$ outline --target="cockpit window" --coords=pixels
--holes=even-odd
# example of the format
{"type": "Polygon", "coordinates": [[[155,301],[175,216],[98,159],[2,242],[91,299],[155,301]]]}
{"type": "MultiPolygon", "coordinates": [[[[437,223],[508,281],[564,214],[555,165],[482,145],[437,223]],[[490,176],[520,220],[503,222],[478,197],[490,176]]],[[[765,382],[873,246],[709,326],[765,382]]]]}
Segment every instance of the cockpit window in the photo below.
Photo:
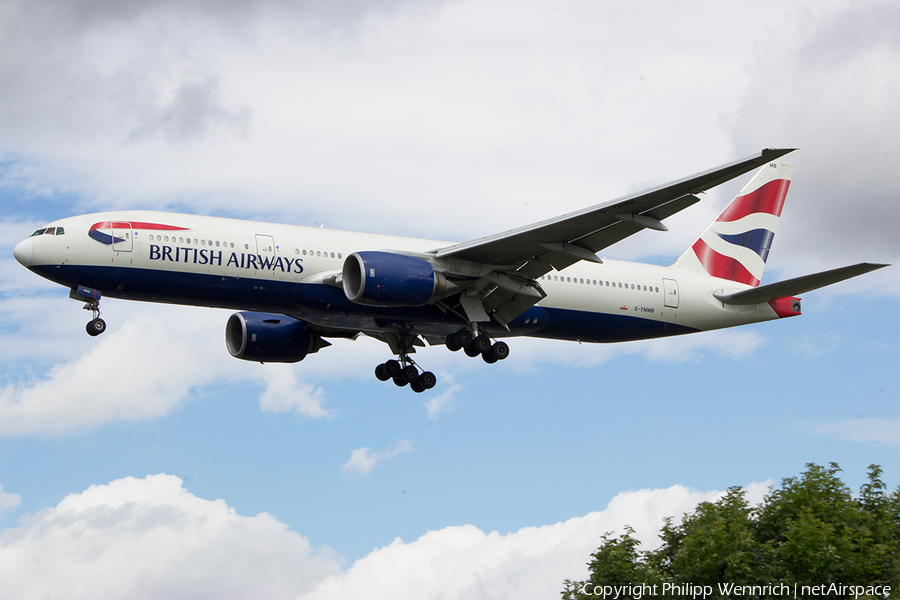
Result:
{"type": "Polygon", "coordinates": [[[46,230],[46,228],[42,228],[35,231],[30,237],[38,236],[43,234],[46,230]]]}
{"type": "Polygon", "coordinates": [[[45,229],[45,235],[55,235],[56,229],[57,228],[52,227],[45,229]]]}
{"type": "Polygon", "coordinates": [[[64,235],[64,228],[62,227],[57,227],[56,230],[56,234],[57,236],[62,235],[64,235]]]}

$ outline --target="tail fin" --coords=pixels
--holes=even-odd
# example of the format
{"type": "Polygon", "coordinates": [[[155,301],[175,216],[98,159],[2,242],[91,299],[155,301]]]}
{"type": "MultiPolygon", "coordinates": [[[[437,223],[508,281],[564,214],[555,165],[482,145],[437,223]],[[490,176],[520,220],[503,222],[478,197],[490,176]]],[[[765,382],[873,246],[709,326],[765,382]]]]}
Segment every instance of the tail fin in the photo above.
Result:
{"type": "Polygon", "coordinates": [[[776,161],[762,167],[719,216],[679,258],[672,267],[707,273],[712,276],[757,287],[762,276],[794,168],[793,164],[776,161]]]}

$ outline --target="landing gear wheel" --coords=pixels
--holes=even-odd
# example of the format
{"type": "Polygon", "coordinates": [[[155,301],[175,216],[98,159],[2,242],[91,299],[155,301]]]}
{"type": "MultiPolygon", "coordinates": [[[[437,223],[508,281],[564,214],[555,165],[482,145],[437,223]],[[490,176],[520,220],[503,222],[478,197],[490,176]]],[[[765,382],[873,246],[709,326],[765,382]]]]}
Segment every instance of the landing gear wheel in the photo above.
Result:
{"type": "Polygon", "coordinates": [[[445,340],[445,345],[450,351],[455,352],[461,349],[462,347],[457,340],[457,336],[455,333],[447,336],[445,340]]]}
{"type": "Polygon", "coordinates": [[[412,365],[407,365],[402,371],[400,376],[404,381],[408,383],[412,383],[418,379],[419,375],[418,369],[412,365]]]}
{"type": "Polygon", "coordinates": [[[433,388],[436,384],[436,376],[431,371],[427,371],[422,373],[419,377],[418,381],[423,385],[424,389],[429,389],[433,388]]]}
{"type": "Polygon", "coordinates": [[[482,357],[485,363],[492,364],[498,361],[498,359],[492,353],[490,349],[482,352],[482,357]]]}
{"type": "Polygon", "coordinates": [[[407,381],[403,379],[401,375],[397,375],[393,376],[393,381],[398,387],[402,387],[407,385],[408,383],[407,381]]]}
{"type": "Polygon", "coordinates": [[[491,348],[491,342],[490,337],[484,334],[481,334],[472,341],[471,345],[478,353],[482,353],[491,348]]]}
{"type": "Polygon", "coordinates": [[[478,357],[481,351],[474,347],[474,343],[464,347],[464,350],[467,356],[472,357],[478,357]]]}
{"type": "Polygon", "coordinates": [[[396,360],[391,359],[384,363],[384,373],[390,377],[395,377],[399,375],[402,370],[401,364],[396,360]]]}
{"type": "Polygon", "coordinates": [[[423,382],[419,379],[417,379],[410,384],[410,388],[416,393],[420,393],[424,392],[426,388],[425,389],[423,382]]]}
{"type": "Polygon", "coordinates": [[[489,351],[492,357],[496,360],[502,360],[508,357],[510,351],[508,345],[504,342],[497,342],[496,344],[492,345],[489,351]]]}
{"type": "Polygon", "coordinates": [[[89,335],[93,337],[98,336],[106,330],[106,324],[104,320],[98,317],[90,321],[86,326],[86,330],[89,335]]]}
{"type": "Polygon", "coordinates": [[[375,374],[377,379],[381,381],[386,381],[392,377],[386,372],[385,364],[379,364],[375,369],[375,374]]]}
{"type": "Polygon", "coordinates": [[[473,338],[472,334],[469,330],[465,329],[461,329],[454,334],[455,343],[461,347],[465,348],[470,344],[473,338]]]}

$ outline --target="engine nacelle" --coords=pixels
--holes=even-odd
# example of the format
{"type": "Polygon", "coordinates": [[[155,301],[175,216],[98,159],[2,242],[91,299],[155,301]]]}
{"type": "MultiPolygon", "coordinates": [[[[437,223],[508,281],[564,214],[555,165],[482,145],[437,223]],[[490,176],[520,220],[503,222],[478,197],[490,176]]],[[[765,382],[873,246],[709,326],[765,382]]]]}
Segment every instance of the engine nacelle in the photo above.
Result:
{"type": "Polygon", "coordinates": [[[248,361],[291,363],[301,361],[310,353],[315,352],[323,345],[328,345],[315,332],[311,332],[306,322],[283,315],[251,312],[239,312],[231,315],[226,324],[225,336],[227,349],[233,357],[248,361]]]}
{"type": "Polygon", "coordinates": [[[435,271],[432,265],[425,259],[395,253],[378,251],[364,251],[351,254],[344,261],[342,272],[342,283],[344,292],[347,298],[355,303],[387,307],[415,307],[425,305],[454,286],[442,273],[435,271]]]}

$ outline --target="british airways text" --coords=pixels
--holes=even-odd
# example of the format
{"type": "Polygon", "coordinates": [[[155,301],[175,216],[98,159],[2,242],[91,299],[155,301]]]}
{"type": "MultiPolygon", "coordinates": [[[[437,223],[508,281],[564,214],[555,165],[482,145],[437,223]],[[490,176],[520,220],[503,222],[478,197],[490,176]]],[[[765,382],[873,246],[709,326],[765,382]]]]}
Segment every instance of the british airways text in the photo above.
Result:
{"type": "Polygon", "coordinates": [[[224,251],[190,247],[175,247],[151,244],[149,250],[149,259],[202,265],[233,266],[237,268],[274,271],[279,270],[285,273],[292,273],[299,274],[303,272],[302,259],[294,259],[277,256],[261,256],[263,255],[231,252],[226,261],[224,251]]]}

